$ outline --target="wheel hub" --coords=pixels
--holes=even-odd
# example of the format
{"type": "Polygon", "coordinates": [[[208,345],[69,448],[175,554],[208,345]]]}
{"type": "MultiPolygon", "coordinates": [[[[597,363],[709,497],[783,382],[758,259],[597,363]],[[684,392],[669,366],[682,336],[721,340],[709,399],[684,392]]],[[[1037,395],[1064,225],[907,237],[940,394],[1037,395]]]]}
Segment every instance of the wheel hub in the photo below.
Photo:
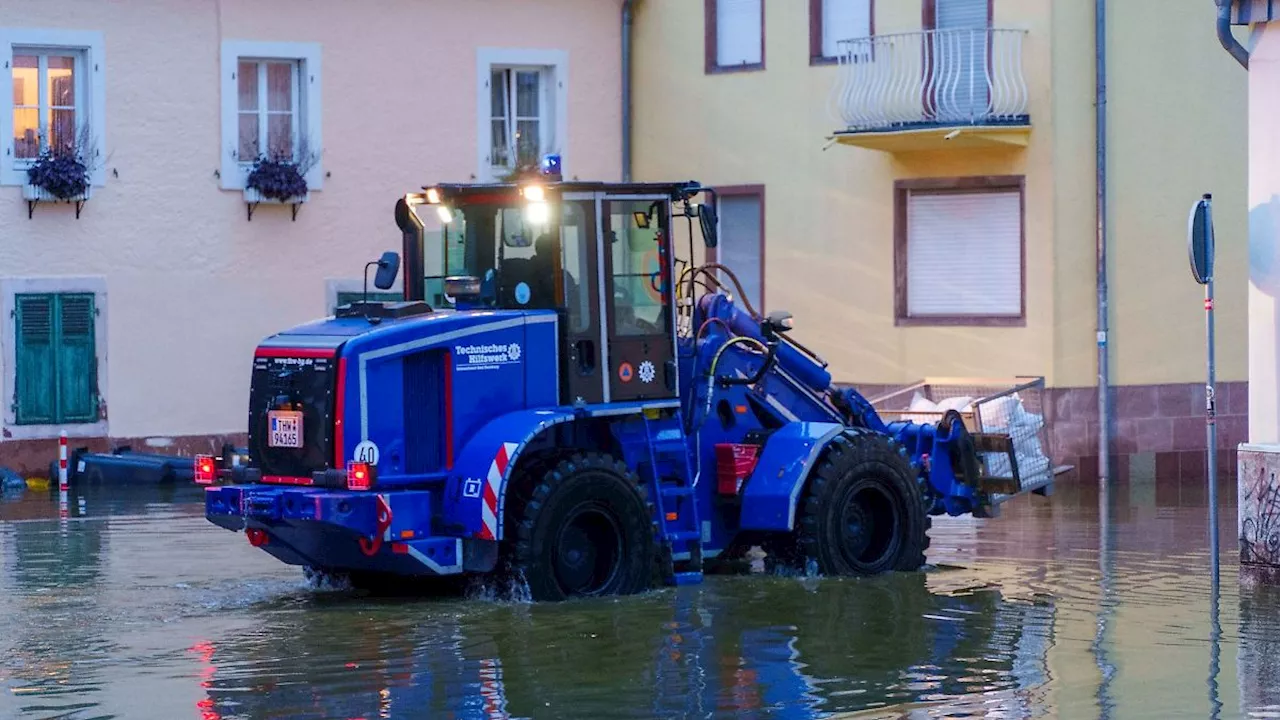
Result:
{"type": "Polygon", "coordinates": [[[840,529],[843,551],[849,561],[859,566],[873,566],[895,551],[898,539],[897,535],[901,521],[901,508],[885,490],[877,485],[865,482],[851,486],[842,509],[840,529]]]}
{"type": "Polygon", "coordinates": [[[579,509],[573,513],[557,535],[554,556],[555,575],[559,583],[570,595],[590,595],[598,593],[608,586],[618,572],[622,551],[622,535],[620,527],[611,515],[600,509],[589,507],[579,509]]]}

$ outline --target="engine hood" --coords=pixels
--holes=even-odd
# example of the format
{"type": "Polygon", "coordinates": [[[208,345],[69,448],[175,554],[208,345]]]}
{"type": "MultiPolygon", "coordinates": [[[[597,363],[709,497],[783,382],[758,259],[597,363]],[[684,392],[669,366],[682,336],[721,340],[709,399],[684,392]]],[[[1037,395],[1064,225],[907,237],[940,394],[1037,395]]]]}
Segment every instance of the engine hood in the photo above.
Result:
{"type": "Polygon", "coordinates": [[[374,323],[362,317],[330,317],[303,324],[267,337],[258,346],[258,355],[279,355],[301,350],[304,354],[336,354],[339,349],[349,346],[358,351],[374,350],[407,342],[418,344],[435,337],[443,343],[477,326],[510,321],[513,326],[523,324],[527,318],[538,317],[545,323],[555,317],[554,311],[517,311],[513,310],[471,311],[436,310],[429,313],[403,318],[386,318],[374,323]]]}

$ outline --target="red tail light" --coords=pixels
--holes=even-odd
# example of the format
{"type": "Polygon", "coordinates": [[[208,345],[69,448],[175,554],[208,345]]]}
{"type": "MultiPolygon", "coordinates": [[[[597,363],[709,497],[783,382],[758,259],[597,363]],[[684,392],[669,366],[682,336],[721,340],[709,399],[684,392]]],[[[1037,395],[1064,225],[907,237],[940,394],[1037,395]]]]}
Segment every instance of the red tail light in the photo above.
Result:
{"type": "Polygon", "coordinates": [[[209,455],[196,455],[194,462],[194,481],[198,484],[203,484],[207,485],[215,482],[217,478],[217,471],[214,457],[209,455]]]}
{"type": "Polygon", "coordinates": [[[368,490],[372,488],[375,482],[374,475],[374,468],[369,463],[361,462],[349,462],[347,465],[347,488],[350,490],[368,490]]]}

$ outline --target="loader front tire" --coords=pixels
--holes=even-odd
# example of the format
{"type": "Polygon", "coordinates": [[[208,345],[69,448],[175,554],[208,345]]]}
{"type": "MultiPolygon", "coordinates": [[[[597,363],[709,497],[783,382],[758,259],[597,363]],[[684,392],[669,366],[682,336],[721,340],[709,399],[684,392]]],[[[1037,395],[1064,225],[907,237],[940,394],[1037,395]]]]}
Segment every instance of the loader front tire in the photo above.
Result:
{"type": "Polygon", "coordinates": [[[522,575],[533,601],[557,601],[575,597],[629,595],[648,589],[655,549],[651,512],[641,480],[624,464],[604,453],[581,453],[560,461],[537,482],[527,502],[519,510],[514,525],[514,541],[509,547],[511,567],[522,575]]]}
{"type": "Polygon", "coordinates": [[[811,477],[797,519],[798,551],[805,561],[815,561],[820,574],[837,576],[873,575],[891,571],[913,571],[925,565],[929,520],[912,466],[890,437],[871,431],[852,429],[831,442],[811,477]]]}

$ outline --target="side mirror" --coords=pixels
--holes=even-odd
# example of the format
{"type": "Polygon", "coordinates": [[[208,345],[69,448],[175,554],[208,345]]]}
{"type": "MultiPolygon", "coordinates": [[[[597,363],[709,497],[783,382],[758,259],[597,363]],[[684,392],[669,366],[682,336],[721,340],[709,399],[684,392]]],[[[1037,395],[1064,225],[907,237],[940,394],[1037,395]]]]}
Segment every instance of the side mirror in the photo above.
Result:
{"type": "Polygon", "coordinates": [[[1205,194],[1193,207],[1189,220],[1188,237],[1188,247],[1191,270],[1196,282],[1203,285],[1209,282],[1212,277],[1213,251],[1214,241],[1211,214],[1211,195],[1205,194]]]}
{"type": "Polygon", "coordinates": [[[717,230],[717,217],[714,205],[706,203],[698,205],[698,217],[702,233],[706,247],[711,248],[716,247],[718,243],[717,230]]]}
{"type": "Polygon", "coordinates": [[[378,263],[378,269],[375,275],[374,283],[375,287],[381,290],[387,290],[392,287],[398,274],[400,266],[400,257],[398,253],[389,251],[383,253],[378,263]]]}

